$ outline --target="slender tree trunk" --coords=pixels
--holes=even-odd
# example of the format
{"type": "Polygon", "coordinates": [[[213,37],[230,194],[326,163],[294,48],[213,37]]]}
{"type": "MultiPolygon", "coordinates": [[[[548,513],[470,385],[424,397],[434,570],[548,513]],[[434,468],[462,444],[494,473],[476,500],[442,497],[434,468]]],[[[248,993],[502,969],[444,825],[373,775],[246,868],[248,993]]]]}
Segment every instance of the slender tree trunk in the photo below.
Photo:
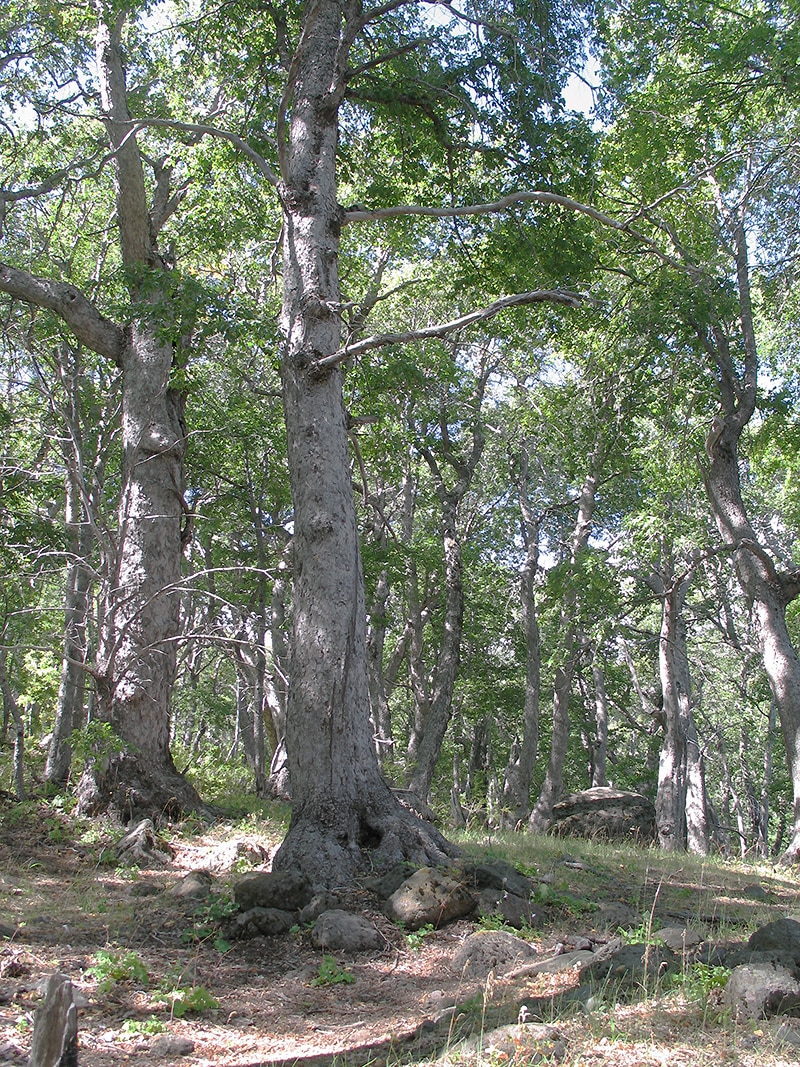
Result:
{"type": "Polygon", "coordinates": [[[659,583],[662,602],[662,614],[659,641],[659,665],[665,726],[660,755],[656,808],[656,817],[659,846],[668,851],[680,851],[686,848],[685,812],[686,800],[686,785],[684,775],[686,752],[686,740],[683,725],[689,710],[690,690],[685,630],[682,613],[688,582],[687,577],[675,578],[670,574],[669,585],[654,577],[653,584],[659,583]]]}
{"type": "Polygon", "coordinates": [[[701,336],[717,369],[722,413],[715,421],[705,443],[710,463],[704,472],[707,494],[722,541],[732,549],[735,573],[755,619],[762,659],[781,724],[793,794],[793,817],[790,841],[785,851],[786,860],[800,859],[800,661],[791,640],[786,619],[787,606],[800,594],[800,571],[796,568],[782,569],[759,541],[749,520],[742,496],[739,469],[739,444],[743,431],[755,412],[758,371],[758,357],[751,304],[746,232],[742,220],[736,217],[732,222],[744,366],[741,374],[737,371],[726,334],[721,327],[714,327],[710,336],[701,336]]]}
{"type": "Polygon", "coordinates": [[[421,863],[441,861],[448,846],[438,833],[402,809],[380,775],[371,737],[367,680],[364,589],[347,444],[347,426],[340,364],[319,368],[317,359],[338,352],[341,340],[340,295],[337,262],[342,211],[336,200],[335,168],[338,108],[344,92],[344,76],[349,46],[360,23],[338,0],[319,0],[305,11],[299,46],[292,62],[292,107],[282,168],[283,246],[282,370],[290,478],[294,503],[294,585],[286,743],[292,789],[292,817],[289,831],[274,861],[275,868],[297,867],[316,885],[340,885],[350,882],[363,862],[362,850],[368,850],[378,867],[409,857],[421,863]]]}
{"type": "Polygon", "coordinates": [[[420,444],[419,449],[430,469],[441,508],[441,531],[444,568],[444,615],[434,677],[434,687],[408,786],[424,803],[428,802],[433,778],[447,728],[451,718],[453,697],[460,661],[464,611],[463,566],[459,519],[460,506],[472,482],[485,447],[485,440],[481,423],[481,407],[491,367],[485,362],[476,381],[472,405],[474,416],[469,453],[466,458],[460,456],[444,430],[442,442],[442,456],[458,474],[452,487],[446,484],[439,456],[420,444]]]}
{"type": "Polygon", "coordinates": [[[592,776],[591,783],[592,787],[603,787],[607,785],[608,723],[608,705],[604,672],[595,652],[592,662],[592,674],[594,686],[595,727],[592,751],[592,776]]]}
{"type": "Polygon", "coordinates": [[[65,596],[65,630],[60,683],[53,729],[45,766],[44,779],[50,783],[65,783],[69,777],[72,753],[69,740],[72,731],[80,726],[83,720],[86,676],[88,595],[91,583],[89,562],[92,540],[91,526],[85,513],[85,496],[77,480],[83,476],[74,457],[67,457],[68,471],[66,482],[66,527],[69,556],[66,571],[65,596]]]}
{"type": "Polygon", "coordinates": [[[0,645],[0,691],[5,716],[14,723],[14,745],[12,778],[14,787],[14,794],[17,800],[24,800],[26,796],[24,777],[24,749],[25,727],[7,674],[7,653],[5,648],[0,645]]]}
{"type": "Polygon", "coordinates": [[[463,586],[463,567],[460,541],[457,526],[457,502],[449,498],[442,503],[442,535],[445,569],[445,606],[443,630],[436,667],[436,681],[416,756],[416,760],[409,782],[409,789],[424,802],[428,802],[434,774],[452,712],[452,700],[460,659],[464,607],[463,586]]]}
{"type": "Polygon", "coordinates": [[[515,825],[526,819],[530,812],[530,798],[534,769],[538,752],[540,718],[541,656],[539,624],[535,588],[539,567],[539,554],[540,518],[535,515],[530,501],[528,480],[529,462],[527,443],[518,454],[516,476],[521,523],[521,533],[525,552],[525,556],[520,574],[520,595],[525,643],[526,676],[521,739],[518,745],[512,745],[506,770],[503,790],[504,804],[511,812],[515,825]]]}
{"type": "MultiPolygon", "coordinates": [[[[577,597],[574,589],[568,589],[563,598],[559,628],[561,635],[560,661],[555,672],[553,703],[553,726],[551,748],[543,786],[529,821],[531,832],[545,832],[552,821],[553,806],[559,798],[563,785],[563,771],[570,735],[569,702],[577,657],[580,651],[577,639],[577,597]]],[[[570,557],[573,566],[587,547],[595,506],[595,499],[603,462],[602,448],[599,442],[590,457],[589,470],[582,486],[578,507],[578,513],[572,539],[570,557]]]]}

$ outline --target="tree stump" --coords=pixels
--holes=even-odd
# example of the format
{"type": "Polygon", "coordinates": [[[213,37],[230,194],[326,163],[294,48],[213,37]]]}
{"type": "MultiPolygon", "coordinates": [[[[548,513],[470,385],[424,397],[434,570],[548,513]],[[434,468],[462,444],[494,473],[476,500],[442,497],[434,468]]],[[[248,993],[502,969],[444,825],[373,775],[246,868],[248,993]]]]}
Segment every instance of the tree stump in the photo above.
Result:
{"type": "Polygon", "coordinates": [[[74,1001],[71,982],[61,973],[53,973],[47,981],[44,1002],[35,1012],[34,1029],[28,1067],[77,1067],[78,1061],[77,1011],[74,1001]]]}

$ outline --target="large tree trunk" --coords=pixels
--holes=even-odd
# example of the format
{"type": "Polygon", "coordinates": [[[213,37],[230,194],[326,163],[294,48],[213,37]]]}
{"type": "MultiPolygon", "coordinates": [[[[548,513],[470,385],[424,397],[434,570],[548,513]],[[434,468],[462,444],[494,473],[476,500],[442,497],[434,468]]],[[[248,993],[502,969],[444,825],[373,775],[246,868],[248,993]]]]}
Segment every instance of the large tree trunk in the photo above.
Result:
{"type": "Polygon", "coordinates": [[[110,563],[96,667],[99,717],[110,723],[124,745],[124,753],[109,763],[99,761],[86,770],[80,791],[81,806],[86,812],[110,805],[126,819],[143,814],[167,816],[200,806],[200,798],[175,769],[169,748],[170,702],[176,671],[176,642],[180,629],[180,586],[182,554],[183,462],[186,443],[183,395],[170,387],[174,345],[164,338],[163,310],[169,307],[170,294],[158,279],[164,268],[157,251],[147,201],[141,154],[130,124],[121,49],[122,18],[113,16],[102,0],[97,0],[98,18],[96,53],[102,110],[114,156],[121,251],[134,304],[145,305],[140,317],[127,328],[119,358],[122,374],[122,485],[115,557],[110,563]]]}
{"type": "Polygon", "coordinates": [[[288,151],[282,167],[283,249],[282,369],[290,478],[294,503],[294,589],[286,740],[292,789],[292,817],[288,834],[275,858],[276,868],[298,867],[317,885],[342,885],[354,879],[369,849],[372,865],[383,866],[407,857],[421,863],[443,861],[449,846],[434,829],[402,809],[381,776],[371,738],[366,662],[364,589],[347,444],[347,428],[340,366],[315,367],[316,360],[337,352],[341,341],[340,294],[337,265],[341,211],[336,198],[335,169],[338,109],[344,90],[344,67],[355,22],[343,22],[343,5],[337,0],[320,0],[307,11],[292,69],[294,77],[288,151]]]}

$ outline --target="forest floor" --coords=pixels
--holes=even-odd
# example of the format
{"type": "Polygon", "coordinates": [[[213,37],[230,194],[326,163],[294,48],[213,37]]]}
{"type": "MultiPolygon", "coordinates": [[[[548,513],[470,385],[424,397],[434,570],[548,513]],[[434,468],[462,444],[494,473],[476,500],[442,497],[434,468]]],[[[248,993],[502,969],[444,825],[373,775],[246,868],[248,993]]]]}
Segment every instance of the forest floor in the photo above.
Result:
{"type": "MultiPolygon", "coordinates": [[[[262,1065],[385,1065],[415,1061],[433,1064],[560,1062],[575,1067],[672,1067],[729,1064],[741,1067],[779,1067],[800,1062],[800,1050],[783,1041],[780,1021],[738,1023],[721,1009],[711,972],[685,966],[679,978],[627,1003],[603,1002],[592,1008],[559,1007],[559,996],[577,984],[577,972],[471,983],[452,968],[453,954],[477,923],[464,920],[413,935],[391,924],[368,894],[350,902],[380,927],[383,949],[327,964],[300,928],[283,937],[223,943],[215,920],[228,909],[231,887],[244,871],[266,867],[283,833],[282,813],[212,827],[180,826],[165,834],[175,853],[167,865],[150,869],[115,866],[114,828],[99,821],[79,822],[51,804],[31,802],[0,808],[0,1063],[26,1064],[44,978],[57,970],[71,978],[79,1003],[79,1064],[83,1067],[182,1063],[189,1067],[262,1065]],[[466,1048],[457,1043],[466,1032],[489,1034],[497,1025],[514,1023],[521,1002],[551,1005],[544,1018],[556,1028],[538,1053],[466,1048]],[[211,898],[199,909],[169,892],[188,872],[203,868],[215,875],[211,898]],[[442,1007],[458,1007],[438,1023],[442,1007]]],[[[705,939],[742,941],[758,926],[781,916],[800,916],[800,885],[793,870],[661,854],[653,850],[511,835],[463,842],[471,854],[502,856],[539,881],[544,927],[524,934],[544,957],[584,936],[596,936],[593,918],[602,903],[623,903],[641,915],[643,937],[663,925],[688,925],[705,939]]]]}

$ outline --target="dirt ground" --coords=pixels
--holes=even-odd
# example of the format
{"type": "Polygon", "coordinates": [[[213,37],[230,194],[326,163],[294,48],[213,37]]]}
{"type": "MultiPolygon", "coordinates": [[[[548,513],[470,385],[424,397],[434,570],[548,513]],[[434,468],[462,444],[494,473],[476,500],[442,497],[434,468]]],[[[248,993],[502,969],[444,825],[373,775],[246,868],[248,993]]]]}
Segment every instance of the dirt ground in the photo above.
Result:
{"type": "MultiPolygon", "coordinates": [[[[40,1003],[43,980],[56,969],[71,978],[79,999],[79,1063],[84,1067],[181,1063],[189,1067],[331,1063],[336,1052],[350,1065],[428,1058],[457,1037],[467,1023],[478,1029],[513,1022],[522,999],[542,1001],[578,983],[572,971],[511,984],[467,982],[451,965],[453,954],[476,925],[464,920],[413,939],[379,913],[377,901],[365,893],[348,902],[376,923],[384,939],[381,950],[335,961],[354,980],[316,985],[322,956],[301,929],[282,937],[215,944],[219,933],[207,914],[168,892],[191,870],[204,869],[214,874],[214,899],[222,900],[250,854],[267,866],[275,843],[228,828],[172,840],[174,855],[168,866],[144,870],[115,867],[98,846],[88,848],[66,837],[50,817],[16,826],[0,823],[0,1063],[25,1064],[29,1053],[35,1007],[40,1003]],[[98,949],[118,955],[133,951],[148,975],[103,982],[97,971],[98,949]],[[217,1004],[179,1018],[159,996],[160,991],[179,988],[204,990],[217,1004]],[[457,1003],[456,1013],[442,1012],[457,1003]]],[[[663,1048],[671,1049],[669,1063],[784,1064],[800,1062],[800,1049],[785,1059],[767,1027],[754,1039],[750,1031],[705,1030],[694,1010],[671,1001],[660,1014],[638,1015],[636,1007],[621,1009],[608,1033],[603,1020],[579,1014],[566,1023],[569,1033],[567,1062],[596,1067],[665,1063],[663,1048]],[[679,1037],[687,1042],[685,1055],[674,1058],[679,1037]],[[623,1013],[628,1012],[626,1034],[619,1032],[623,1013]]],[[[554,909],[554,921],[537,934],[536,948],[544,955],[575,936],[587,919],[554,909]]],[[[662,878],[649,895],[662,906],[678,908],[688,892],[678,872],[672,904],[662,878]]],[[[782,913],[799,902],[791,880],[780,883],[782,913]]],[[[614,899],[624,887],[619,878],[604,887],[614,899]]],[[[707,885],[708,899],[719,900],[720,886],[707,885]]]]}
{"type": "Polygon", "coordinates": [[[26,827],[12,832],[5,828],[0,843],[0,933],[12,936],[0,937],[0,1062],[25,1064],[30,1047],[34,1009],[41,999],[43,978],[57,970],[69,977],[79,994],[80,1064],[90,1067],[165,1062],[164,1053],[151,1052],[152,1035],[124,1031],[154,1018],[166,1025],[169,1033],[190,1040],[195,1048],[178,1059],[188,1067],[212,1064],[230,1066],[301,1059],[339,1050],[380,1047],[391,1037],[411,1039],[422,1022],[438,1014],[443,1007],[481,992],[479,987],[468,987],[449,964],[458,945],[475,927],[462,921],[410,944],[404,932],[380,914],[371,896],[349,902],[378,925],[384,941],[382,950],[336,961],[355,980],[314,986],[322,955],[300,931],[281,938],[259,938],[235,942],[225,951],[217,950],[213,926],[192,911],[197,906],[167,894],[190,870],[207,869],[216,876],[215,892],[231,881],[231,865],[247,850],[263,847],[257,839],[238,835],[235,842],[220,842],[215,836],[174,843],[175,856],[168,868],[135,871],[92,865],[93,857],[73,843],[56,843],[26,827]],[[98,949],[135,952],[147,968],[149,981],[117,980],[108,990],[89,972],[98,949]],[[203,987],[218,1003],[218,1007],[176,1018],[157,999],[158,986],[203,987]]]}

